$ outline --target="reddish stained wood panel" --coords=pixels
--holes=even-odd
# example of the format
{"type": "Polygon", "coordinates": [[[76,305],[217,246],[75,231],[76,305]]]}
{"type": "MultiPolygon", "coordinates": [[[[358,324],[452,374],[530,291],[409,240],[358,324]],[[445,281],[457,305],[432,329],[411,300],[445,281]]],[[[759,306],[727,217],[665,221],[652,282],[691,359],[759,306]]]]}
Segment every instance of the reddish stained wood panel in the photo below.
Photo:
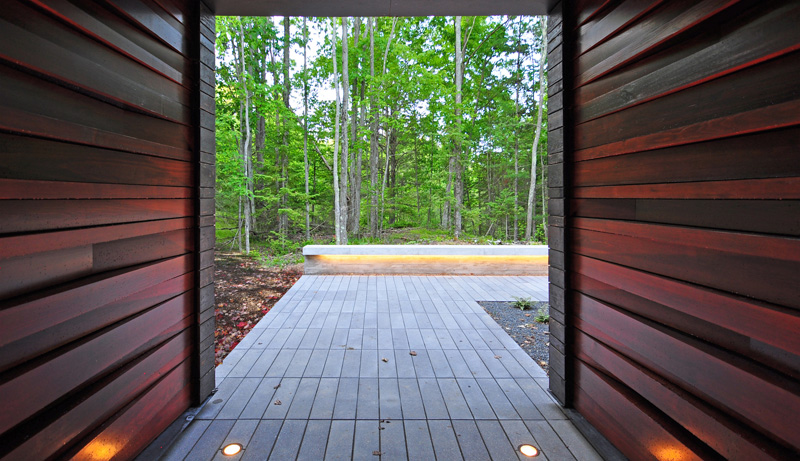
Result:
{"type": "Polygon", "coordinates": [[[592,16],[575,31],[572,59],[577,73],[572,117],[566,116],[564,131],[572,134],[572,152],[565,152],[566,185],[565,278],[568,291],[564,296],[567,345],[566,376],[572,376],[575,407],[631,459],[685,457],[798,459],[800,442],[793,425],[800,408],[800,302],[796,282],[800,258],[800,162],[796,153],[800,140],[800,41],[797,35],[798,3],[784,0],[774,2],[740,1],[665,2],[625,24],[623,11],[634,15],[644,2],[621,0],[597,13],[590,7],[576,14],[592,16]],[[635,421],[636,433],[617,421],[635,421]]]}
{"type": "Polygon", "coordinates": [[[153,351],[140,358],[90,388],[86,399],[63,411],[55,410],[38,418],[47,421],[46,427],[25,441],[15,440],[2,445],[9,449],[7,456],[12,459],[45,459],[57,455],[66,448],[71,440],[84,437],[88,434],[86,421],[100,424],[122,409],[123,404],[132,400],[190,356],[192,349],[190,334],[183,333],[174,337],[153,351]]]}
{"type": "MultiPolygon", "coordinates": [[[[113,441],[119,458],[131,458],[177,417],[209,385],[197,382],[198,343],[197,310],[199,195],[199,78],[214,75],[199,71],[200,30],[198,2],[127,0],[113,2],[36,0],[10,3],[0,13],[0,210],[0,374],[0,458],[24,456],[42,458],[110,454],[97,448],[113,441]]],[[[213,213],[202,222],[213,224],[213,213]]]]}
{"type": "Polygon", "coordinates": [[[757,363],[749,361],[671,330],[629,315],[586,296],[578,295],[575,304],[576,328],[606,344],[610,347],[660,375],[701,399],[708,401],[732,417],[740,415],[760,431],[768,434],[780,443],[797,447],[800,437],[793,424],[800,409],[800,386],[797,382],[787,379],[757,363]]]}

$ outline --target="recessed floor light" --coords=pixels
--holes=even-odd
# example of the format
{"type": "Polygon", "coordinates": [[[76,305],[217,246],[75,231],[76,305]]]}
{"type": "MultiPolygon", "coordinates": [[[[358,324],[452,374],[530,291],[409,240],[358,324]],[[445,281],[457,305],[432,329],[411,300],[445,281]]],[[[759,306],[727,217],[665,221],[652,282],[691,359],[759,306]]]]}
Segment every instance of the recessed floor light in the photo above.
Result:
{"type": "Polygon", "coordinates": [[[233,456],[241,452],[243,448],[241,444],[236,443],[232,443],[232,444],[227,445],[222,449],[222,453],[226,456],[233,456]]]}
{"type": "Polygon", "coordinates": [[[539,450],[535,447],[532,445],[528,444],[524,444],[519,446],[519,450],[524,456],[529,457],[535,457],[539,455],[539,450]]]}

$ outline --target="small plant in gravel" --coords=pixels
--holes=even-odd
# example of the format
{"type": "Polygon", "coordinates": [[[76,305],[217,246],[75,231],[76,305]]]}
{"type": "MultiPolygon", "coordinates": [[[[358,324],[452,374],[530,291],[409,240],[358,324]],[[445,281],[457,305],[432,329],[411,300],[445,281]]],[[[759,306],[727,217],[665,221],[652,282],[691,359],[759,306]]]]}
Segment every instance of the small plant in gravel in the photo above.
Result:
{"type": "Polygon", "coordinates": [[[515,307],[523,311],[532,307],[534,303],[530,297],[514,297],[515,301],[511,304],[515,307]]]}
{"type": "Polygon", "coordinates": [[[549,310],[547,305],[544,305],[539,308],[535,317],[534,316],[534,320],[540,323],[548,323],[549,321],[549,310]]]}

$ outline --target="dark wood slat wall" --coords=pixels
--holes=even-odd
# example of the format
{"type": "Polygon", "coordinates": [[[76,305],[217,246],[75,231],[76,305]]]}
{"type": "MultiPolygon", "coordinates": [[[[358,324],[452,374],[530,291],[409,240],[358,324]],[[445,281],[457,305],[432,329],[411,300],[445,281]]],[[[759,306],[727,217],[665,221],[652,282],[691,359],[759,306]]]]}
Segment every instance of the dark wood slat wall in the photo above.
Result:
{"type": "Polygon", "coordinates": [[[97,458],[132,458],[190,405],[203,399],[213,389],[213,316],[196,306],[214,307],[212,282],[214,149],[213,103],[214,21],[209,9],[189,1],[138,0],[113,2],[40,0],[6,2],[0,13],[0,375],[0,459],[97,458]]]}
{"type": "MultiPolygon", "coordinates": [[[[570,406],[571,400],[568,382],[571,378],[571,370],[568,364],[571,359],[570,344],[567,326],[569,321],[565,304],[568,281],[565,276],[568,271],[569,262],[565,257],[566,228],[568,203],[565,197],[565,191],[568,187],[566,170],[569,166],[565,159],[565,152],[570,152],[571,109],[571,88],[564,82],[569,82],[572,68],[571,61],[562,59],[573,35],[564,33],[565,23],[569,25],[572,16],[568,2],[557,2],[549,12],[548,27],[548,160],[549,264],[550,332],[550,358],[549,387],[555,397],[564,405],[570,406]]],[[[599,8],[600,2],[583,1],[586,16],[590,15],[589,8],[599,8]]]]}
{"type": "Polygon", "coordinates": [[[558,356],[550,387],[563,402],[571,404],[630,459],[798,459],[800,455],[800,286],[800,79],[799,3],[795,1],[616,1],[578,1],[574,27],[562,29],[575,46],[561,50],[574,69],[574,78],[562,86],[551,76],[551,116],[565,105],[559,94],[572,96],[563,127],[551,128],[551,151],[552,252],[551,295],[559,339],[550,353],[558,356]],[[554,199],[561,186],[566,188],[566,200],[554,199]]]}
{"type": "Polygon", "coordinates": [[[196,319],[198,360],[196,371],[199,385],[194,396],[195,403],[199,403],[211,393],[215,386],[214,369],[215,365],[214,340],[215,321],[214,312],[214,277],[213,259],[215,240],[215,154],[216,150],[215,129],[215,17],[212,11],[205,3],[201,3],[200,18],[200,38],[198,68],[200,77],[198,123],[199,155],[199,165],[197,182],[199,189],[197,206],[198,224],[197,244],[198,256],[197,286],[199,287],[197,301],[199,315],[196,319]]]}

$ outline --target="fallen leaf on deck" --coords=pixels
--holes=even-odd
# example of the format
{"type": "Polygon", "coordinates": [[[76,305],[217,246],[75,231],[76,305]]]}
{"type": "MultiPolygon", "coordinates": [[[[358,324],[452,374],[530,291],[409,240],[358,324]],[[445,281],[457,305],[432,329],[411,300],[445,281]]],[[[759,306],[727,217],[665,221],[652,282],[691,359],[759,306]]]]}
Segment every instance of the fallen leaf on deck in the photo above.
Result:
{"type": "Polygon", "coordinates": [[[282,405],[282,402],[280,400],[276,400],[274,403],[274,405],[282,405]]]}
{"type": "Polygon", "coordinates": [[[415,351],[410,351],[409,355],[410,354],[412,356],[417,356],[417,352],[415,351]]]}
{"type": "Polygon", "coordinates": [[[380,359],[383,361],[381,362],[388,362],[388,360],[389,359],[385,358],[380,359]]]}
{"type": "Polygon", "coordinates": [[[381,456],[382,454],[383,453],[377,450],[376,450],[372,452],[373,456],[381,456]]]}
{"type": "Polygon", "coordinates": [[[499,355],[495,355],[494,358],[497,359],[503,358],[499,355]]]}

